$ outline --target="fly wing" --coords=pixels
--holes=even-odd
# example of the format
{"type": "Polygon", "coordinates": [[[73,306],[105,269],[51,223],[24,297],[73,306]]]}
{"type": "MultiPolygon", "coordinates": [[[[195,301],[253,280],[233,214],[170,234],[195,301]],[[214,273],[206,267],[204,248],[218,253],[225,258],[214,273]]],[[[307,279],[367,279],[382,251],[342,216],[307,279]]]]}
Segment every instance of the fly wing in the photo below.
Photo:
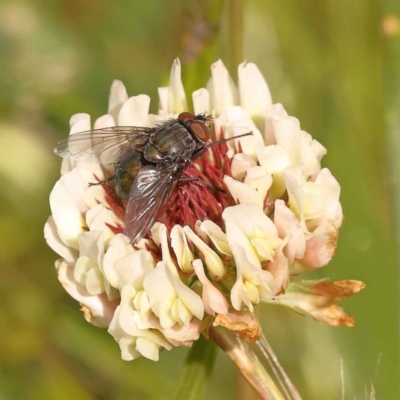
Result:
{"type": "Polygon", "coordinates": [[[117,126],[78,133],[72,135],[58,142],[54,150],[56,154],[64,158],[88,162],[95,162],[103,164],[112,164],[123,160],[129,157],[131,153],[126,150],[141,150],[148,140],[150,135],[154,130],[154,128],[121,126],[117,126]]]}
{"type": "Polygon", "coordinates": [[[128,236],[132,243],[146,235],[155,223],[172,193],[181,174],[182,170],[178,169],[173,166],[167,169],[158,169],[153,166],[146,166],[140,170],[131,188],[125,216],[125,235],[128,236]]]}

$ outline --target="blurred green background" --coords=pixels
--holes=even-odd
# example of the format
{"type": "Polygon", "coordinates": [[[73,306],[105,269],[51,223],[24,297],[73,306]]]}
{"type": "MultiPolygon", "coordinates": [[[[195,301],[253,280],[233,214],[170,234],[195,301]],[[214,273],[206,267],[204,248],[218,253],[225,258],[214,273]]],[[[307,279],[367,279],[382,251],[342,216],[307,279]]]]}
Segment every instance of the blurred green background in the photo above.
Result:
{"type": "MultiPolygon", "coordinates": [[[[173,59],[180,55],[187,94],[205,85],[210,74],[209,65],[221,57],[236,80],[236,65],[242,58],[257,63],[268,82],[275,102],[282,102],[290,114],[299,118],[303,127],[329,149],[323,164],[330,168],[342,186],[342,200],[346,221],[340,232],[338,252],[331,264],[316,275],[335,279],[360,279],[367,283],[367,290],[341,304],[358,320],[355,328],[335,328],[324,326],[284,309],[265,306],[258,310],[265,332],[285,368],[305,399],[342,399],[340,366],[342,361],[345,384],[345,399],[366,399],[373,383],[377,399],[399,399],[399,279],[396,243],[399,174],[396,141],[400,133],[391,115],[396,116],[397,77],[400,71],[396,56],[398,28],[397,18],[387,19],[387,12],[396,12],[390,1],[358,0],[339,1],[291,0],[208,1],[204,0],[118,0],[111,2],[91,0],[1,0],[0,5],[0,263],[0,399],[90,400],[95,399],[169,399],[188,350],[178,349],[163,353],[158,364],[142,359],[129,363],[121,361],[118,346],[107,333],[86,323],[77,305],[59,285],[53,266],[57,256],[43,243],[43,226],[49,214],[48,196],[59,175],[60,160],[52,153],[56,141],[69,133],[69,116],[78,112],[89,112],[94,120],[106,111],[109,87],[113,78],[123,79],[130,95],[146,93],[152,97],[152,112],[157,110],[157,86],[165,85],[173,59]]],[[[255,399],[254,394],[238,376],[226,356],[219,354],[205,399],[255,399]]]]}

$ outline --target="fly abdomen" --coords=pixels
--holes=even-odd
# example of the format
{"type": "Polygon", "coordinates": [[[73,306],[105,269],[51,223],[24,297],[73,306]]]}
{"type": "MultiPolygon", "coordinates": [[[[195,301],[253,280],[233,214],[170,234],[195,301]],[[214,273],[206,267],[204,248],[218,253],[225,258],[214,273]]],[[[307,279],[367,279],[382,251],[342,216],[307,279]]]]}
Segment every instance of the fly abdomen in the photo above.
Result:
{"type": "Polygon", "coordinates": [[[130,157],[118,163],[115,172],[114,180],[115,186],[115,191],[118,197],[122,199],[128,199],[130,189],[138,173],[142,167],[142,155],[139,151],[134,151],[130,157]]]}

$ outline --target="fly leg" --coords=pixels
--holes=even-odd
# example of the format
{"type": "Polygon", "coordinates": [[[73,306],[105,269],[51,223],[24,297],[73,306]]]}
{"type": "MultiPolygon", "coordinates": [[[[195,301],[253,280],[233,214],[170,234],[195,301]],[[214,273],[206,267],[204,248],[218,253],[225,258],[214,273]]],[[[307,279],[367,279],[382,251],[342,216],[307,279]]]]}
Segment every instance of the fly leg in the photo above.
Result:
{"type": "Polygon", "coordinates": [[[216,190],[222,193],[226,193],[226,191],[217,187],[214,185],[200,178],[196,177],[190,177],[188,178],[183,178],[179,179],[179,182],[197,182],[205,185],[212,189],[216,190]]]}
{"type": "Polygon", "coordinates": [[[89,183],[89,187],[94,186],[101,185],[106,183],[112,180],[113,178],[114,180],[114,176],[112,176],[108,178],[102,181],[101,181],[94,183],[89,183]]]}

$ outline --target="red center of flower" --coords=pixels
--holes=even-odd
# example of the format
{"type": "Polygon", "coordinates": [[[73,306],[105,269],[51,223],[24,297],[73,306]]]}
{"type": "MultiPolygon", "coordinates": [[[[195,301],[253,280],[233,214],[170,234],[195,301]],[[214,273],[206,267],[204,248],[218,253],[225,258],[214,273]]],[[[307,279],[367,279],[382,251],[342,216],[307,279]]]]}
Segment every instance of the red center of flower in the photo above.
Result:
{"type": "Polygon", "coordinates": [[[208,148],[202,156],[191,163],[189,167],[185,169],[177,186],[161,214],[159,221],[165,224],[169,230],[176,224],[183,226],[187,225],[194,229],[195,221],[211,220],[223,228],[222,213],[226,207],[236,204],[235,203],[223,180],[225,175],[231,176],[231,161],[227,155],[228,147],[225,142],[218,145],[208,148]]]}

